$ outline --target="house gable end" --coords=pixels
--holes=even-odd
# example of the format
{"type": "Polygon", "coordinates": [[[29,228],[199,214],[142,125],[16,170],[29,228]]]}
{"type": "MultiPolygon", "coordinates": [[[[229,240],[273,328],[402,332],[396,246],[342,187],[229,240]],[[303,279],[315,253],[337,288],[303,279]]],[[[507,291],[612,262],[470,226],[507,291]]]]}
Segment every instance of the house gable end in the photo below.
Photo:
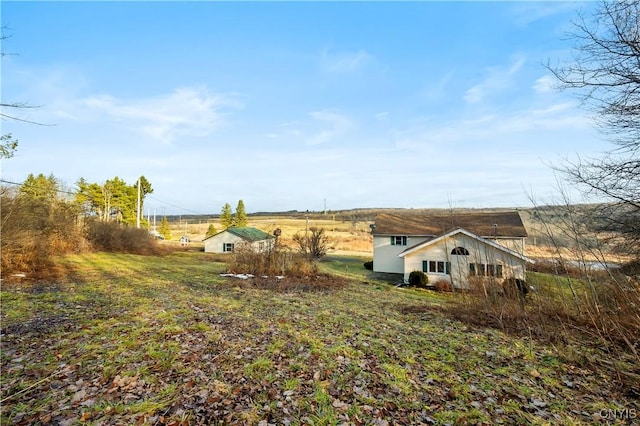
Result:
{"type": "Polygon", "coordinates": [[[449,238],[459,234],[463,234],[482,244],[489,246],[530,263],[534,261],[521,254],[497,243],[474,234],[464,229],[460,228],[418,244],[406,249],[397,256],[404,257],[422,249],[439,243],[449,238]]]}

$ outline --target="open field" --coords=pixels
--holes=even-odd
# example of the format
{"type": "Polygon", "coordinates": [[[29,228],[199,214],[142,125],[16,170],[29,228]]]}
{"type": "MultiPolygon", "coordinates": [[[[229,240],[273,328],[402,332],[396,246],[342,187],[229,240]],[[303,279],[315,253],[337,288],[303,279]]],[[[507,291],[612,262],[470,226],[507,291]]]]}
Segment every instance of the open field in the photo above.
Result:
{"type": "MultiPolygon", "coordinates": [[[[294,248],[293,236],[297,233],[303,233],[307,227],[313,227],[324,228],[331,241],[329,252],[335,254],[346,254],[366,256],[372,257],[372,239],[369,226],[373,221],[348,220],[334,219],[330,215],[325,216],[316,214],[308,218],[282,215],[266,216],[250,216],[248,226],[255,227],[269,233],[279,228],[282,232],[281,243],[294,248]]],[[[172,240],[178,240],[186,231],[192,241],[191,246],[197,248],[203,247],[202,242],[210,222],[214,224],[219,232],[223,229],[217,219],[203,220],[195,220],[190,221],[173,222],[171,226],[172,232],[172,240]]]]}
{"type": "Polygon", "coordinates": [[[191,251],[162,256],[145,256],[97,253],[68,256],[57,261],[63,278],[48,282],[2,285],[2,424],[171,424],[325,424],[590,424],[595,422],[625,424],[637,421],[640,411],[637,389],[623,383],[614,370],[632,371],[638,367],[617,358],[614,363],[605,349],[585,341],[543,342],[529,337],[465,324],[448,315],[454,296],[422,290],[398,289],[362,268],[362,258],[332,256],[320,269],[337,276],[332,284],[316,291],[298,291],[295,286],[261,288],[250,281],[219,277],[225,265],[201,252],[191,251]]]}
{"type": "MultiPolygon", "coordinates": [[[[355,209],[357,210],[325,214],[319,213],[284,213],[268,215],[249,215],[249,225],[270,233],[279,227],[282,232],[281,240],[286,246],[295,247],[292,238],[295,233],[302,233],[309,227],[324,228],[331,242],[329,254],[367,256],[372,259],[373,253],[372,238],[369,226],[374,223],[377,212],[400,210],[406,213],[407,209],[355,209]]],[[[577,260],[578,254],[570,248],[571,243],[561,231],[560,224],[561,210],[556,214],[549,214],[549,222],[543,223],[536,219],[534,209],[517,209],[529,236],[526,242],[526,255],[534,259],[552,259],[560,257],[566,260],[577,260]],[[561,247],[555,246],[549,236],[552,235],[561,247]]],[[[170,243],[176,243],[180,236],[186,233],[191,238],[191,246],[195,248],[203,248],[202,241],[210,223],[214,224],[219,232],[222,228],[217,218],[203,216],[199,217],[180,218],[173,217],[171,222],[172,236],[170,243]]],[[[611,263],[623,263],[631,260],[630,256],[625,256],[608,251],[600,252],[595,256],[583,249],[579,256],[583,261],[598,262],[604,259],[611,263]]],[[[487,208],[489,209],[458,209],[459,212],[477,211],[494,212],[514,209],[487,208]]],[[[439,209],[422,209],[429,212],[445,213],[449,210],[439,209]]],[[[555,211],[548,207],[547,211],[555,211]]],[[[419,208],[414,212],[419,213],[419,208]]]]}

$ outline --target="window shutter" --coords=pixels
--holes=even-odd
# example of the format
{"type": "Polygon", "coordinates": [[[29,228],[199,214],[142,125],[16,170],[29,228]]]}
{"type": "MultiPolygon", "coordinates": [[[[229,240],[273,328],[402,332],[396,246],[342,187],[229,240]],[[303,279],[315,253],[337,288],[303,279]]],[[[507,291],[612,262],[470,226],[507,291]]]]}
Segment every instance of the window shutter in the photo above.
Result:
{"type": "Polygon", "coordinates": [[[389,237],[391,238],[391,245],[395,245],[395,237],[393,236],[389,237]]]}
{"type": "Polygon", "coordinates": [[[425,259],[423,262],[422,260],[422,271],[424,272],[428,272],[428,263],[425,259]]]}

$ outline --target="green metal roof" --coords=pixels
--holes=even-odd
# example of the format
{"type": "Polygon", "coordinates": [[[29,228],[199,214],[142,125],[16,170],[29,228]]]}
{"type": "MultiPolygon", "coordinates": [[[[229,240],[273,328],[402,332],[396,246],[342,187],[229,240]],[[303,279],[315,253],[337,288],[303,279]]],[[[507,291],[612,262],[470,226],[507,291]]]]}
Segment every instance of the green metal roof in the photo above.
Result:
{"type": "Polygon", "coordinates": [[[266,240],[266,239],[275,238],[271,235],[258,229],[251,227],[230,227],[225,230],[239,237],[252,242],[266,240]]]}

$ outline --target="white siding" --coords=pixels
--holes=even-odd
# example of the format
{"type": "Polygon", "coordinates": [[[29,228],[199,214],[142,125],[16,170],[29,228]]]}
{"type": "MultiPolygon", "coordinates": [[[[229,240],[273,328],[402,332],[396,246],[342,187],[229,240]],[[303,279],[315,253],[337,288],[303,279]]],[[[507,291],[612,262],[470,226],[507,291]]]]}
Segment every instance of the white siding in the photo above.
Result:
{"type": "Polygon", "coordinates": [[[505,237],[501,238],[500,237],[496,239],[491,238],[491,240],[503,246],[524,256],[525,254],[525,238],[509,238],[505,237]]]}
{"type": "Polygon", "coordinates": [[[422,271],[423,261],[436,261],[451,262],[451,274],[443,274],[427,273],[430,285],[442,279],[452,282],[457,287],[467,287],[469,275],[469,264],[474,263],[498,265],[502,265],[503,271],[501,280],[508,277],[513,277],[525,279],[525,261],[517,257],[463,234],[458,234],[412,253],[404,257],[404,278],[408,279],[410,272],[416,270],[422,271]],[[464,247],[470,255],[451,255],[452,250],[457,247],[464,247]]]}
{"type": "Polygon", "coordinates": [[[373,249],[373,267],[375,272],[396,273],[404,273],[404,259],[397,256],[402,252],[408,248],[418,244],[427,240],[427,237],[407,237],[407,245],[391,245],[391,236],[388,236],[374,236],[373,241],[374,246],[373,249]]]}
{"type": "MultiPolygon", "coordinates": [[[[205,252],[212,253],[224,253],[223,246],[226,243],[233,243],[235,248],[239,247],[242,244],[248,244],[248,242],[242,238],[232,233],[224,231],[205,240],[204,245],[205,252]]],[[[255,251],[261,251],[268,250],[273,244],[273,239],[269,239],[253,242],[252,241],[251,245],[255,251]]]]}
{"type": "Polygon", "coordinates": [[[240,244],[245,240],[227,231],[224,231],[209,238],[204,241],[205,252],[214,253],[223,253],[223,245],[226,243],[240,244]]]}

